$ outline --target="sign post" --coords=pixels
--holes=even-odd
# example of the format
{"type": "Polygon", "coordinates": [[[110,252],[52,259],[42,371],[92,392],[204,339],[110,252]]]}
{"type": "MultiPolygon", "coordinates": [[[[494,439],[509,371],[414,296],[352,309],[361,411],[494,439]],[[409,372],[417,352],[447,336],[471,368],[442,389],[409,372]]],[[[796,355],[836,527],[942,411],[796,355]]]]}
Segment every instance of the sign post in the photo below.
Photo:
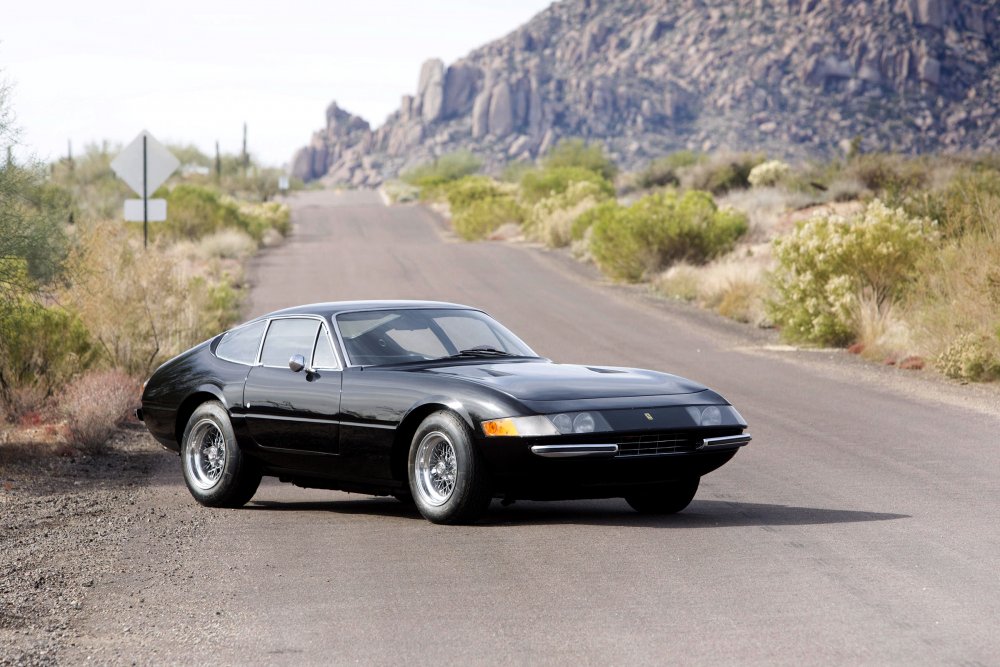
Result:
{"type": "Polygon", "coordinates": [[[167,149],[150,134],[144,130],[112,161],[111,168],[137,194],[142,198],[138,200],[125,200],[124,215],[126,221],[143,221],[144,247],[148,246],[148,222],[166,221],[166,199],[149,199],[149,194],[156,191],[178,167],[180,163],[167,149]]]}

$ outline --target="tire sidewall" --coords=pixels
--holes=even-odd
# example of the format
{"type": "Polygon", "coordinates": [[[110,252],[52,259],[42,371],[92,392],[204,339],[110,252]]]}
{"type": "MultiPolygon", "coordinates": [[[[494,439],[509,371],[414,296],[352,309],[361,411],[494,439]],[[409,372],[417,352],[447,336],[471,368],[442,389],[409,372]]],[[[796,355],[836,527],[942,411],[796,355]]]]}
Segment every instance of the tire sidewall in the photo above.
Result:
{"type": "Polygon", "coordinates": [[[436,523],[450,523],[471,519],[470,506],[480,504],[486,489],[476,486],[483,484],[483,475],[482,464],[475,449],[475,444],[467,426],[459,417],[446,412],[437,412],[426,418],[417,429],[411,442],[408,460],[408,481],[413,501],[420,513],[429,520],[436,523]],[[443,504],[435,506],[424,501],[417,488],[416,469],[416,459],[419,446],[424,437],[433,432],[439,432],[446,436],[455,451],[457,475],[455,487],[450,497],[443,504]]]}
{"type": "Polygon", "coordinates": [[[226,409],[220,403],[212,401],[202,404],[194,411],[185,428],[182,441],[181,454],[182,469],[185,482],[193,497],[200,503],[211,506],[223,504],[237,487],[240,474],[244,464],[243,456],[238,444],[226,409]],[[226,459],[224,468],[218,483],[209,489],[203,489],[197,486],[190,477],[187,461],[191,433],[195,425],[206,419],[211,420],[219,429],[223,436],[226,450],[226,459]]]}

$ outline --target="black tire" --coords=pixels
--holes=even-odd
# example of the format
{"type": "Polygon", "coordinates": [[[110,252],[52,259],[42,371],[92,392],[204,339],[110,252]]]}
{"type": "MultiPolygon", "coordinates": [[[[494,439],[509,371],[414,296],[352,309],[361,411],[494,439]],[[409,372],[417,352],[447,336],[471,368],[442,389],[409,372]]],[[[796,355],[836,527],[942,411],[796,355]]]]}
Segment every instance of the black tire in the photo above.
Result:
{"type": "Polygon", "coordinates": [[[211,401],[199,405],[190,418],[184,432],[181,450],[182,469],[186,485],[194,498],[201,504],[210,507],[240,507],[246,504],[255,494],[262,477],[258,468],[242,451],[237,443],[226,409],[219,402],[211,401]]]}
{"type": "Polygon", "coordinates": [[[433,523],[444,524],[474,523],[486,510],[492,498],[488,472],[465,422],[451,413],[442,411],[431,414],[418,427],[412,440],[408,460],[408,478],[413,501],[421,515],[433,523]]]}
{"type": "Polygon", "coordinates": [[[678,513],[686,508],[696,495],[700,481],[699,476],[687,479],[680,480],[632,494],[625,497],[626,502],[639,513],[665,515],[678,513]]]}

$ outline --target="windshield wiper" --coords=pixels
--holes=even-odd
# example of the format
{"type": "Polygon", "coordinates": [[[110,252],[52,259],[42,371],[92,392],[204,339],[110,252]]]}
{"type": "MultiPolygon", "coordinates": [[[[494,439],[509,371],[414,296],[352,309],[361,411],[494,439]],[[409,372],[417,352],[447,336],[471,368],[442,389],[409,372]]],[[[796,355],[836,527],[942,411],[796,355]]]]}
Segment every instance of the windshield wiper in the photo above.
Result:
{"type": "Polygon", "coordinates": [[[446,358],[479,357],[502,357],[519,356],[494,348],[486,346],[481,346],[462,350],[456,354],[452,355],[446,358]]]}

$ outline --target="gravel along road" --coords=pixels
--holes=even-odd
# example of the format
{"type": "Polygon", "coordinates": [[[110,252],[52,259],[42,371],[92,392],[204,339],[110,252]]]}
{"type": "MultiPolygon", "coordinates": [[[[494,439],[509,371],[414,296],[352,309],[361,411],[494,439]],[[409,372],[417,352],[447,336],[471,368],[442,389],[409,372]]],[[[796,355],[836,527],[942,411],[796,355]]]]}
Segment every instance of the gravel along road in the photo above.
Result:
{"type": "MultiPolygon", "coordinates": [[[[101,494],[118,484],[118,499],[98,506],[106,537],[94,543],[92,584],[78,591],[73,570],[64,595],[80,602],[54,632],[25,621],[27,639],[49,632],[44,657],[2,626],[3,656],[9,662],[56,659],[62,662],[216,664],[440,663],[445,664],[1000,664],[1000,466],[997,461],[1000,420],[995,392],[857,364],[842,353],[785,351],[768,336],[628,289],[607,285],[561,254],[513,244],[456,242],[432,215],[420,207],[384,207],[374,193],[314,192],[293,199],[294,234],[285,245],[262,254],[254,263],[248,316],[299,303],[358,298],[425,298],[463,302],[482,307],[513,329],[540,353],[560,361],[648,367],[692,377],[715,388],[741,409],[755,438],[730,464],[705,478],[697,498],[683,514],[665,518],[641,517],[620,500],[494,505],[482,524],[464,527],[434,526],[395,501],[267,483],[244,510],[206,510],[195,504],[182,485],[178,458],[165,452],[143,454],[144,473],[100,478],[101,494]]],[[[25,529],[7,517],[22,510],[4,503],[4,546],[25,529]]],[[[90,561],[90,546],[71,553],[90,561]]]]}

